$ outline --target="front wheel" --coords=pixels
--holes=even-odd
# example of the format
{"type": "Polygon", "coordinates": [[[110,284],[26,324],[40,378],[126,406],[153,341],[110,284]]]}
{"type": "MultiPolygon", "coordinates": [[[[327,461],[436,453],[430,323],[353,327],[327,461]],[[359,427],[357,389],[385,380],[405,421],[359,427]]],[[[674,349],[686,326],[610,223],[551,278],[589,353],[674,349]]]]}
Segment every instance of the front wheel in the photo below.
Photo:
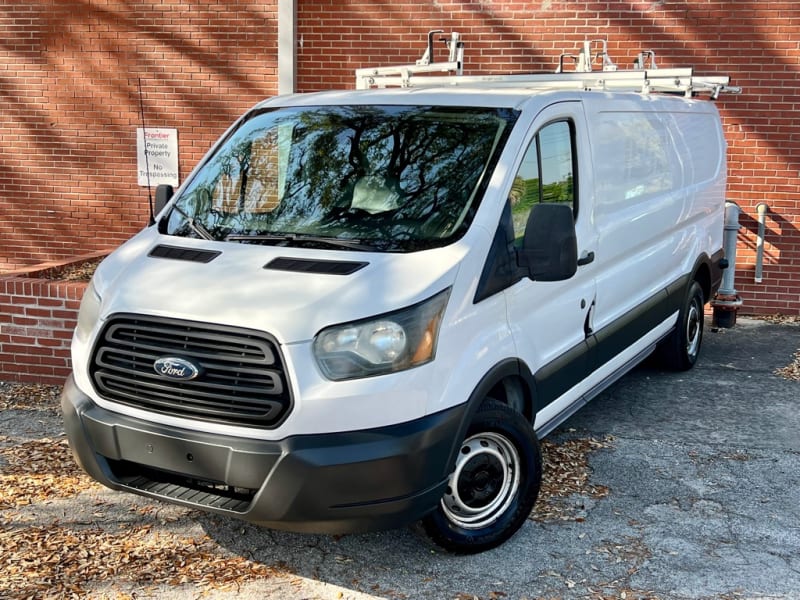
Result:
{"type": "Polygon", "coordinates": [[[530,514],[539,492],[542,473],[541,456],[538,441],[532,427],[523,416],[506,405],[488,398],[479,409],[468,429],[466,437],[462,444],[445,493],[435,511],[424,518],[422,524],[426,533],[435,543],[449,551],[464,554],[477,553],[496,547],[511,537],[522,525],[530,514]]]}
{"type": "Polygon", "coordinates": [[[687,291],[687,296],[679,314],[676,328],[659,346],[659,351],[661,362],[670,369],[679,371],[691,369],[695,364],[699,356],[703,336],[704,314],[704,297],[702,289],[697,282],[693,281],[687,291]]]}

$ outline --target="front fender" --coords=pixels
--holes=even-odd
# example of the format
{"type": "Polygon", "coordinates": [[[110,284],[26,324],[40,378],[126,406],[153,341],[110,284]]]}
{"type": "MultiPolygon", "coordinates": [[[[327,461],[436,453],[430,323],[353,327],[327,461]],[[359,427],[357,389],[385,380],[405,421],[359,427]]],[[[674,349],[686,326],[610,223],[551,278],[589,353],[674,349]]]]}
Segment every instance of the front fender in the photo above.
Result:
{"type": "Polygon", "coordinates": [[[462,414],[462,419],[458,429],[458,433],[453,442],[448,461],[446,464],[448,469],[452,469],[456,462],[456,458],[464,440],[469,426],[482,403],[488,397],[503,402],[507,401],[502,386],[504,381],[512,378],[521,384],[524,404],[523,415],[529,423],[533,424],[536,412],[535,393],[535,384],[533,376],[525,363],[516,358],[507,358],[494,365],[479,381],[470,395],[466,403],[466,409],[462,414]],[[493,394],[494,389],[497,393],[493,394]]]}

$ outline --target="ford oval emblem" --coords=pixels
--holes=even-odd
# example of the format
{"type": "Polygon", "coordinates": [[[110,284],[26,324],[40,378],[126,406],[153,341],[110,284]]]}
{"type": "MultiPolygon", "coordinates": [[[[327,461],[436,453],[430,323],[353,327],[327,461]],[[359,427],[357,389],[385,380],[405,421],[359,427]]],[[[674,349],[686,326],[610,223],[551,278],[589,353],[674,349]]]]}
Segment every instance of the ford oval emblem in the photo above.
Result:
{"type": "Polygon", "coordinates": [[[170,379],[187,380],[195,379],[200,373],[199,367],[190,361],[183,358],[170,356],[158,358],[153,365],[154,370],[157,374],[170,379]]]}

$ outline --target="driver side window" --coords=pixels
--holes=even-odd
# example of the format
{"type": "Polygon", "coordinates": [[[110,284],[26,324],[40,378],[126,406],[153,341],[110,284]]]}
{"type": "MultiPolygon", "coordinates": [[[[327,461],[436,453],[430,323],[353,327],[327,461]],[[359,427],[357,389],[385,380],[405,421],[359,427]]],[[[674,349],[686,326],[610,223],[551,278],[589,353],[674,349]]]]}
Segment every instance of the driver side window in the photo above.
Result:
{"type": "Polygon", "coordinates": [[[529,146],[513,182],[509,197],[516,244],[521,242],[531,209],[536,203],[560,203],[567,204],[573,209],[573,215],[577,216],[577,200],[575,176],[574,127],[571,121],[564,120],[550,123],[537,132],[529,146]]]}

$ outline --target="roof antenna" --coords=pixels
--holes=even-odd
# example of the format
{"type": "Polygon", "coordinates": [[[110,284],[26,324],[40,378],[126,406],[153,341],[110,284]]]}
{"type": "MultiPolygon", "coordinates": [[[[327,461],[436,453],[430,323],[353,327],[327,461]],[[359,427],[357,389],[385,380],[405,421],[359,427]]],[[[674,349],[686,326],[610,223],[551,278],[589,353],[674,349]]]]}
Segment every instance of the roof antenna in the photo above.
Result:
{"type": "Polygon", "coordinates": [[[144,111],[141,77],[138,77],[138,89],[140,109],[140,115],[142,130],[146,174],[148,191],[149,209],[149,227],[155,224],[154,208],[152,195],[152,191],[150,183],[150,177],[149,162],[147,148],[147,141],[144,111]]]}

